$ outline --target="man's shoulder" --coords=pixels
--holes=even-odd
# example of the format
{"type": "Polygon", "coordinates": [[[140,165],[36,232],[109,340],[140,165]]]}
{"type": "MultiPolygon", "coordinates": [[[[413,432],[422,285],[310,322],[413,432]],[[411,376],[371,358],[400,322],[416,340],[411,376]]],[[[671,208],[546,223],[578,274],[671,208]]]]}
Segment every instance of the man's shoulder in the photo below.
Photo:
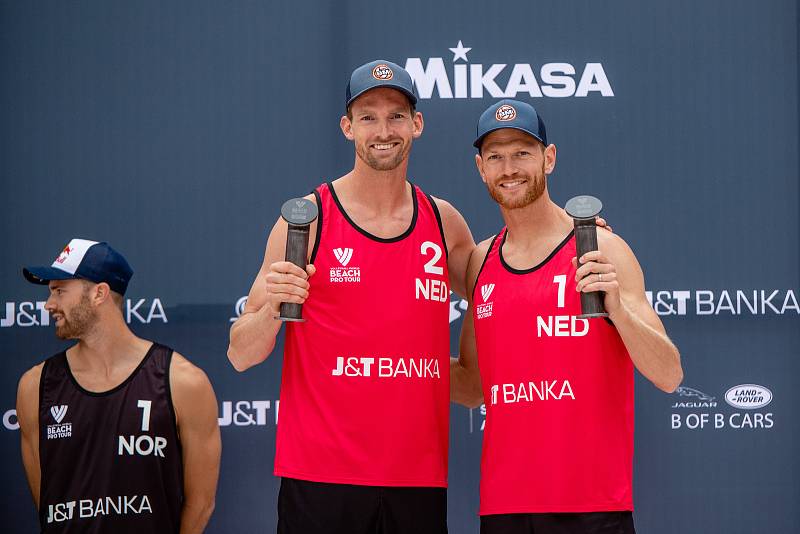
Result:
{"type": "Polygon", "coordinates": [[[619,234],[601,229],[597,229],[598,245],[605,254],[611,258],[622,259],[635,259],[635,255],[626,241],[619,234]]]}

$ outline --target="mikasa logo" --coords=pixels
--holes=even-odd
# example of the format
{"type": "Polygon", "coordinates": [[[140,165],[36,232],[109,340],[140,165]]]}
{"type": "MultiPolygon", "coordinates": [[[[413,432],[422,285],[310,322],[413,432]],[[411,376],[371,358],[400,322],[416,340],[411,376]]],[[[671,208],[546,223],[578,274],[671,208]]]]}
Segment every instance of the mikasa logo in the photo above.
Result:
{"type": "Polygon", "coordinates": [[[540,67],[527,63],[519,63],[512,65],[501,63],[486,65],[479,63],[470,63],[467,54],[473,48],[465,47],[459,40],[458,47],[449,49],[453,53],[452,68],[448,70],[442,57],[429,57],[423,65],[423,58],[415,57],[407,58],[405,68],[414,80],[420,99],[434,98],[434,89],[440,99],[481,98],[488,96],[494,98],[543,97],[561,98],[566,97],[587,97],[594,92],[603,97],[614,97],[614,92],[601,63],[585,63],[579,74],[580,65],[563,62],[544,63],[540,67]]]}
{"type": "Polygon", "coordinates": [[[333,251],[336,258],[342,266],[346,267],[352,258],[353,250],[352,248],[335,248],[333,251]]]}

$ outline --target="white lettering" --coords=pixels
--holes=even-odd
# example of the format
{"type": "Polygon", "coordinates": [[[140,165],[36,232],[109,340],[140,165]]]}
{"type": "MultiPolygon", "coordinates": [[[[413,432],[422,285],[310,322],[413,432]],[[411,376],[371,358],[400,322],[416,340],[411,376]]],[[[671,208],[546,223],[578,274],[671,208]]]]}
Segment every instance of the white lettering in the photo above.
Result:
{"type": "Polygon", "coordinates": [[[422,63],[420,58],[408,58],[406,62],[405,68],[413,79],[418,91],[420,98],[426,99],[431,98],[434,87],[436,88],[439,98],[452,98],[452,92],[447,73],[445,69],[443,61],[441,57],[429,58],[426,69],[422,67],[422,63]]]}

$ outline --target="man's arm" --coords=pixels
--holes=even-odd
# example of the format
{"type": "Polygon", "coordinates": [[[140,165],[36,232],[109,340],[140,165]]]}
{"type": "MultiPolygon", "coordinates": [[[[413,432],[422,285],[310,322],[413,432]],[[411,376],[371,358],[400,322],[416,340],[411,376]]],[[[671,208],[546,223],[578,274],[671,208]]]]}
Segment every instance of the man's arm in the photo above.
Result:
{"type": "Polygon", "coordinates": [[[39,505],[41,477],[39,454],[39,430],[38,426],[39,394],[39,386],[43,364],[39,364],[26,372],[19,381],[16,407],[18,420],[20,428],[22,460],[31,493],[38,511],[39,505]]]}
{"type": "Polygon", "coordinates": [[[202,533],[214,509],[221,451],[220,433],[217,416],[218,408],[214,391],[205,373],[178,353],[174,353],[170,369],[170,387],[176,414],[178,431],[181,442],[184,476],[184,501],[181,514],[181,525],[180,534],[189,534],[202,533]]]}
{"type": "Polygon", "coordinates": [[[465,312],[460,338],[460,345],[459,356],[451,359],[450,373],[451,387],[451,401],[472,408],[480,406],[484,402],[479,370],[472,309],[472,294],[477,276],[491,242],[491,238],[475,247],[469,259],[466,274],[468,308],[465,312]]]}
{"type": "Polygon", "coordinates": [[[440,213],[444,235],[448,250],[448,266],[450,289],[457,294],[463,296],[467,295],[466,273],[470,256],[475,246],[475,242],[466,222],[461,214],[448,202],[437,198],[433,198],[440,213]]]}
{"type": "MultiPolygon", "coordinates": [[[[230,332],[230,342],[227,354],[230,361],[236,370],[243,371],[264,361],[274,349],[276,337],[281,326],[282,322],[274,318],[279,315],[280,302],[303,303],[308,295],[309,284],[307,280],[316,271],[312,264],[307,267],[305,272],[294,264],[284,261],[288,226],[281,217],[274,226],[269,236],[262,265],[251,287],[243,313],[232,326],[230,332]]],[[[309,228],[309,257],[314,245],[317,220],[309,228]]],[[[314,194],[304,198],[315,201],[314,194]]]]}
{"type": "Polygon", "coordinates": [[[585,254],[581,259],[581,264],[576,273],[576,291],[605,291],[604,303],[610,319],[617,329],[636,368],[657,387],[666,392],[673,392],[683,380],[679,351],[667,336],[663,324],[646,299],[643,273],[635,256],[624,240],[608,232],[598,232],[599,250],[585,254]]]}

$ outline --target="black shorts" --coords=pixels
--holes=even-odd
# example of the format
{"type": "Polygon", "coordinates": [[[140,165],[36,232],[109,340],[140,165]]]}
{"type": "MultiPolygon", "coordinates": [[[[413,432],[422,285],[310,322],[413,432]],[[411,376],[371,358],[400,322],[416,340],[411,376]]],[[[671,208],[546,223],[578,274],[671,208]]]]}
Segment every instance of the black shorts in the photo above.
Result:
{"type": "Polygon", "coordinates": [[[278,534],[447,534],[446,520],[447,516],[446,488],[416,487],[386,487],[323,483],[300,480],[284,477],[281,481],[278,503],[278,534]]]}
{"type": "Polygon", "coordinates": [[[613,512],[555,513],[505,514],[481,516],[480,534],[635,534],[632,512],[628,511],[617,511],[613,512]]]}

